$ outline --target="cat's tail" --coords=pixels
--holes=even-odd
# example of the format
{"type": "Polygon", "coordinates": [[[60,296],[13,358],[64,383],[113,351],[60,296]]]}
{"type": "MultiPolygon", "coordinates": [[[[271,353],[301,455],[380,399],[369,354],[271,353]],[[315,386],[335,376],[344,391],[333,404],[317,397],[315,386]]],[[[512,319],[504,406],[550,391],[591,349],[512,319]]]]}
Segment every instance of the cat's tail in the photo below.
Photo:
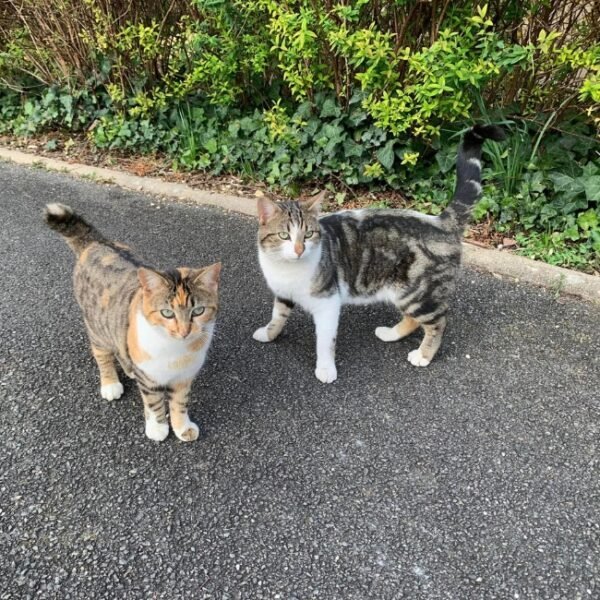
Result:
{"type": "Polygon", "coordinates": [[[93,242],[103,241],[103,238],[99,232],[73,211],[71,207],[58,203],[54,203],[46,205],[44,216],[48,226],[63,236],[76,255],[79,256],[87,246],[93,242]]]}
{"type": "Polygon", "coordinates": [[[454,228],[464,229],[469,219],[473,207],[480,197],[482,189],[481,182],[481,161],[482,147],[486,139],[500,141],[506,138],[505,132],[501,127],[494,125],[475,125],[465,134],[457,156],[457,179],[455,193],[450,204],[442,214],[441,218],[454,228]]]}

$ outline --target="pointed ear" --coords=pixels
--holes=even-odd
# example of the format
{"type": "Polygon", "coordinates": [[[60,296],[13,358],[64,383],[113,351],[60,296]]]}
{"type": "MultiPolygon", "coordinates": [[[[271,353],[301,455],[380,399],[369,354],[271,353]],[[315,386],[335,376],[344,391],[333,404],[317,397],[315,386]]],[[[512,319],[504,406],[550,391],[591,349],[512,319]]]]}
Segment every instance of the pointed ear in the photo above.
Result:
{"type": "Polygon", "coordinates": [[[223,265],[219,262],[205,268],[198,270],[192,280],[192,285],[199,285],[208,289],[214,292],[218,290],[221,269],[223,265]]]}
{"type": "Polygon", "coordinates": [[[327,195],[327,190],[324,190],[319,193],[305,200],[300,201],[300,205],[302,209],[311,212],[318,214],[320,211],[322,202],[324,201],[327,195]]]}
{"type": "Polygon", "coordinates": [[[269,199],[265,198],[259,198],[257,202],[257,208],[260,225],[264,225],[277,214],[280,210],[276,203],[269,199]]]}
{"type": "Polygon", "coordinates": [[[137,272],[139,281],[144,290],[151,293],[158,291],[160,289],[168,289],[169,283],[161,273],[147,268],[140,267],[137,272]]]}

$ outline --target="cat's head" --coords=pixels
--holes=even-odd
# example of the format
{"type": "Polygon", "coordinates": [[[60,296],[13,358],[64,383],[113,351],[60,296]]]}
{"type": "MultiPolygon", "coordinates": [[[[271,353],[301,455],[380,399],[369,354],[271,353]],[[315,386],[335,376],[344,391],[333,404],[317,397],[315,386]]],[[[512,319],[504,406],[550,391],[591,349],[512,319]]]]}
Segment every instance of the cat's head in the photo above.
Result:
{"type": "Polygon", "coordinates": [[[206,333],[214,322],[218,308],[218,288],[221,263],[217,263],[208,267],[197,269],[181,268],[166,272],[145,268],[138,268],[138,277],[142,290],[142,310],[145,317],[151,324],[162,327],[171,337],[183,339],[187,338],[192,339],[206,333]]]}
{"type": "Polygon", "coordinates": [[[258,237],[260,249],[271,258],[289,261],[295,261],[307,258],[319,247],[321,240],[320,228],[318,218],[324,193],[303,201],[295,201],[275,202],[266,198],[260,198],[257,205],[259,221],[258,237]]]}

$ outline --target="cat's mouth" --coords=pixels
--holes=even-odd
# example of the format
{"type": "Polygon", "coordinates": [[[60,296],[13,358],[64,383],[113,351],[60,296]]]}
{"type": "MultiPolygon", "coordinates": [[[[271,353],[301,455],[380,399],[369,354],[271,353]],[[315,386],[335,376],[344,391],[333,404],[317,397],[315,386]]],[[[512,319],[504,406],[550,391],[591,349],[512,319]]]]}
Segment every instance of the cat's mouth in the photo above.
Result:
{"type": "Polygon", "coordinates": [[[191,330],[187,333],[183,333],[176,331],[168,332],[173,339],[191,341],[197,341],[202,339],[207,340],[209,335],[209,330],[203,327],[196,331],[191,330]]]}

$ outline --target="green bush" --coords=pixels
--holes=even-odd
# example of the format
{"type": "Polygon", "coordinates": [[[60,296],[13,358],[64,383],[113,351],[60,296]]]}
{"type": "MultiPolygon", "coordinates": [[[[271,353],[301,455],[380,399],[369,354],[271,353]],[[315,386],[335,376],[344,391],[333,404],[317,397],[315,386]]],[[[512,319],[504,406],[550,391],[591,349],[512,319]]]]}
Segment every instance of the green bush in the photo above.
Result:
{"type": "Polygon", "coordinates": [[[558,117],[574,108],[591,122],[596,118],[600,93],[600,26],[589,2],[529,1],[500,0],[492,9],[469,2],[424,3],[416,0],[353,0],[337,3],[330,0],[59,0],[49,3],[38,0],[7,0],[0,12],[0,75],[9,87],[28,91],[40,85],[83,89],[103,84],[117,107],[131,114],[149,114],[194,97],[217,106],[259,107],[282,98],[302,102],[328,91],[344,109],[357,90],[363,91],[363,107],[381,128],[434,139],[442,125],[472,117],[479,96],[489,108],[516,109],[519,114],[556,113],[558,117]]]}

